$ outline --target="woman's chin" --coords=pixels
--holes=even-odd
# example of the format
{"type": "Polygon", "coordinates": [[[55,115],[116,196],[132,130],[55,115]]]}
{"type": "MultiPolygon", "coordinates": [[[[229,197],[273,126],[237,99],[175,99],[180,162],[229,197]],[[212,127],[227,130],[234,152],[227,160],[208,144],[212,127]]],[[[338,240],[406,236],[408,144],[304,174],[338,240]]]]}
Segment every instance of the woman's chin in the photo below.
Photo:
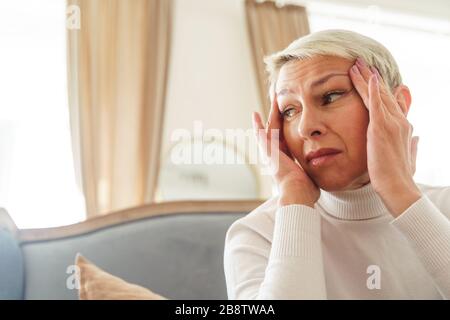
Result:
{"type": "Polygon", "coordinates": [[[328,192],[339,191],[344,190],[345,186],[337,182],[325,182],[323,183],[316,183],[317,186],[321,189],[328,192]]]}
{"type": "Polygon", "coordinates": [[[316,186],[325,191],[330,191],[328,192],[336,191],[340,191],[346,189],[346,188],[351,181],[353,179],[347,179],[342,176],[342,174],[336,175],[327,174],[327,175],[312,176],[312,179],[316,185],[316,186]]]}
{"type": "Polygon", "coordinates": [[[338,191],[350,190],[359,188],[370,182],[370,180],[367,173],[364,173],[356,179],[354,177],[344,178],[340,175],[334,179],[330,176],[324,177],[316,177],[312,178],[315,184],[321,189],[325,191],[331,192],[338,191]]]}

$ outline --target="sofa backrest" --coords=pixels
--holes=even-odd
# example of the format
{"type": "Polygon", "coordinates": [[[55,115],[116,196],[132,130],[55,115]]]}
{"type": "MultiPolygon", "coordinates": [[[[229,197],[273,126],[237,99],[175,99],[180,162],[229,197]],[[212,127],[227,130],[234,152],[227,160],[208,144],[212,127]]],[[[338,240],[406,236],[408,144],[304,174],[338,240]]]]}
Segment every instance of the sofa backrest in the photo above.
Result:
{"type": "Polygon", "coordinates": [[[22,248],[26,264],[26,276],[25,299],[77,299],[77,291],[70,288],[70,277],[73,273],[69,267],[74,264],[75,254],[79,252],[102,269],[129,282],[138,284],[170,299],[227,299],[223,267],[223,249],[226,231],[233,221],[245,214],[226,214],[222,213],[200,214],[191,213],[154,217],[110,227],[86,234],[68,238],[23,244],[22,248]]]}
{"type": "Polygon", "coordinates": [[[140,214],[131,211],[114,214],[67,227],[29,230],[20,230],[21,250],[6,241],[0,241],[8,245],[15,258],[7,265],[9,272],[22,270],[24,282],[13,285],[24,290],[8,291],[11,298],[40,299],[77,299],[77,289],[73,286],[74,264],[75,257],[78,252],[104,270],[129,282],[143,286],[169,299],[227,299],[226,285],[223,268],[223,254],[226,231],[234,221],[244,216],[262,202],[261,201],[242,201],[236,205],[216,205],[210,202],[207,206],[178,203],[173,211],[170,205],[161,211],[158,206],[152,206],[150,214],[146,208],[140,208],[140,214]]]}

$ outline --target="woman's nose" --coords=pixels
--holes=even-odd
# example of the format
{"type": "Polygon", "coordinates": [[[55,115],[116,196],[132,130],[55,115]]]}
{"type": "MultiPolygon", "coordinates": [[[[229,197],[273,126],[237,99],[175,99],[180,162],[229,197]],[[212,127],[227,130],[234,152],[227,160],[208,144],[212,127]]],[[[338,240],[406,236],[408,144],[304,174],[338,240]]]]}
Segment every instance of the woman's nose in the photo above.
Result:
{"type": "Polygon", "coordinates": [[[300,116],[300,120],[298,126],[298,133],[303,139],[307,139],[314,136],[319,136],[325,134],[325,127],[323,123],[323,118],[318,110],[314,107],[310,108],[308,107],[304,107],[301,115],[300,116]]]}

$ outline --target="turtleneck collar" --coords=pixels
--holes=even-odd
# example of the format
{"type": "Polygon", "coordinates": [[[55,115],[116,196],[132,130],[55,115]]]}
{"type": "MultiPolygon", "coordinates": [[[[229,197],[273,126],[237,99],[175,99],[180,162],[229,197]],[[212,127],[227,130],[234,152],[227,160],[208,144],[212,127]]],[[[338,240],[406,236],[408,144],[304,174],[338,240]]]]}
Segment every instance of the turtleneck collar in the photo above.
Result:
{"type": "Polygon", "coordinates": [[[365,220],[375,218],[389,213],[381,199],[375,191],[371,183],[369,183],[363,187],[353,190],[339,191],[329,192],[322,190],[318,203],[326,212],[335,217],[342,220],[365,220]]]}

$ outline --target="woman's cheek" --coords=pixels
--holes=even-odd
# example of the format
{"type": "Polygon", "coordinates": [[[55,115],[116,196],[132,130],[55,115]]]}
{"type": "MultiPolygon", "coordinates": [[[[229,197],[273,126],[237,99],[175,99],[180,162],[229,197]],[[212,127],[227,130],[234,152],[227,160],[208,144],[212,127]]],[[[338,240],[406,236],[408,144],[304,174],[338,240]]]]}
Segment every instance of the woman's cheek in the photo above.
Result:
{"type": "Polygon", "coordinates": [[[290,139],[290,135],[289,126],[286,122],[286,121],[283,120],[283,126],[282,130],[283,136],[287,144],[290,139]]]}
{"type": "Polygon", "coordinates": [[[294,121],[284,121],[283,126],[283,135],[287,146],[293,157],[294,157],[301,163],[302,156],[302,152],[303,144],[302,140],[298,138],[296,134],[297,132],[296,127],[294,121]]]}

